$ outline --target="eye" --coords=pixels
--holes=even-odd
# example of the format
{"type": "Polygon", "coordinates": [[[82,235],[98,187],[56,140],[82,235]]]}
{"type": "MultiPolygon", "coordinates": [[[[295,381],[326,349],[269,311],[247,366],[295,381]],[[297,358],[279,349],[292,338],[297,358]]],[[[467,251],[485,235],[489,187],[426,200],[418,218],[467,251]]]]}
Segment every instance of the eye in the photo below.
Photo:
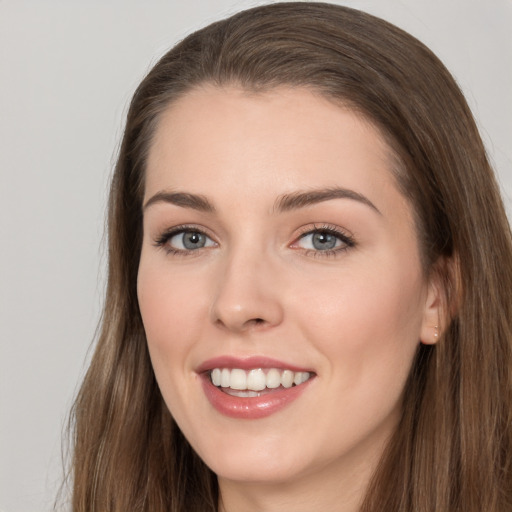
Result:
{"type": "Polygon", "coordinates": [[[175,228],[163,234],[160,238],[156,240],[156,245],[164,248],[171,253],[185,253],[198,250],[204,248],[216,246],[216,243],[211,238],[201,231],[197,229],[185,228],[175,228]]]}
{"type": "Polygon", "coordinates": [[[327,250],[331,250],[341,245],[341,240],[333,234],[326,232],[315,232],[302,236],[300,245],[305,248],[317,250],[322,251],[327,250]]]}
{"type": "Polygon", "coordinates": [[[337,229],[330,227],[324,227],[320,228],[316,228],[308,231],[299,237],[292,247],[297,247],[313,253],[324,253],[324,255],[331,255],[354,246],[355,244],[354,240],[349,236],[337,229]]]}
{"type": "Polygon", "coordinates": [[[213,241],[204,234],[200,232],[194,231],[184,231],[169,238],[168,243],[171,247],[180,250],[194,250],[213,245],[213,241]]]}

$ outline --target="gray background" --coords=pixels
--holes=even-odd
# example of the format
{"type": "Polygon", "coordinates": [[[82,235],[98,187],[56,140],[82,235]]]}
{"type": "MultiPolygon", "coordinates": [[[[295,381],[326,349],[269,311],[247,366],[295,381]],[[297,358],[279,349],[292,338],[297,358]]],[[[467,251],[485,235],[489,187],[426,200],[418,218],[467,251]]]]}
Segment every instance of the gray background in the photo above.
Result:
{"type": "MultiPolygon", "coordinates": [[[[240,9],[263,3],[256,1],[217,0],[100,2],[0,0],[0,425],[0,512],[49,511],[62,476],[61,435],[68,411],[84,368],[99,316],[104,285],[103,224],[108,183],[130,95],[147,70],[166,49],[194,29],[240,9]]],[[[512,0],[362,0],[338,2],[372,12],[401,26],[429,45],[453,72],[465,92],[497,170],[509,212],[512,208],[512,94],[512,0]]]]}

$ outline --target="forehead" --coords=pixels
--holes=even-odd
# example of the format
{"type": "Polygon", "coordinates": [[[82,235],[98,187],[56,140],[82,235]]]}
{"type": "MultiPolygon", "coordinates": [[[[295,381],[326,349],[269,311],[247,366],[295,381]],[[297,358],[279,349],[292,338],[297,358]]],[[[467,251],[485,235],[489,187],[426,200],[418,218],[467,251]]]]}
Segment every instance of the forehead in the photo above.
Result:
{"type": "Polygon", "coordinates": [[[361,192],[377,195],[384,189],[396,189],[394,176],[395,160],[393,153],[378,129],[363,117],[347,107],[333,102],[307,89],[282,87],[256,93],[235,87],[204,86],[191,91],[172,103],[161,116],[149,152],[146,181],[146,197],[164,188],[192,188],[199,193],[212,192],[212,185],[221,181],[226,185],[226,190],[236,187],[239,194],[250,196],[249,191],[261,194],[319,187],[346,186],[362,188],[361,192]]]}

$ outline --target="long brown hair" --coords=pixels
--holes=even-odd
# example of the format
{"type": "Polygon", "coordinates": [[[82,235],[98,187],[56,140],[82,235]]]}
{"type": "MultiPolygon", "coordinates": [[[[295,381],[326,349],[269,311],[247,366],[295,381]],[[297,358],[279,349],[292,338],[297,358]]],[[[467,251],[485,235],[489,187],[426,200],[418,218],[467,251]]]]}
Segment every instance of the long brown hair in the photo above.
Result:
{"type": "Polygon", "coordinates": [[[170,103],[200,84],[236,84],[250,90],[267,90],[279,85],[308,88],[358,111],[382,131],[396,157],[396,176],[402,191],[413,205],[426,273],[438,272],[443,276],[449,313],[440,341],[434,346],[420,345],[405,391],[403,415],[369,486],[362,511],[423,512],[501,512],[512,509],[512,254],[510,230],[497,186],[471,112],[453,78],[438,59],[421,42],[383,20],[352,9],[329,4],[297,2],[260,6],[213,24],[187,37],[157,63],[134,93],[112,184],[108,216],[108,283],[101,329],[94,356],[73,410],[74,425],[73,486],[72,504],[74,512],[137,511],[166,512],[217,511],[218,499],[216,477],[196,455],[175,424],[162,399],[151,368],[137,300],[136,283],[142,236],[141,208],[147,152],[160,115],[170,103]]]}

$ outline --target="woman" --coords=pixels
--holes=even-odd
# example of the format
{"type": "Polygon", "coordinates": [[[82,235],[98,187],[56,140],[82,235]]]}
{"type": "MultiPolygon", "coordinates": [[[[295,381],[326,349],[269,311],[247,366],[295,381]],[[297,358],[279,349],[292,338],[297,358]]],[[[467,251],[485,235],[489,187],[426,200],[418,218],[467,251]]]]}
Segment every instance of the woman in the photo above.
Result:
{"type": "Polygon", "coordinates": [[[355,10],[322,3],[280,3],[246,11],[190,35],[161,59],[140,85],[133,98],[111,190],[109,213],[109,280],[102,328],[96,351],[75,405],[74,510],[223,511],[255,510],[426,511],[512,511],[511,325],[512,258],[510,232],[493,174],[467,104],[449,73],[432,53],[415,39],[388,23],[355,10]]]}

